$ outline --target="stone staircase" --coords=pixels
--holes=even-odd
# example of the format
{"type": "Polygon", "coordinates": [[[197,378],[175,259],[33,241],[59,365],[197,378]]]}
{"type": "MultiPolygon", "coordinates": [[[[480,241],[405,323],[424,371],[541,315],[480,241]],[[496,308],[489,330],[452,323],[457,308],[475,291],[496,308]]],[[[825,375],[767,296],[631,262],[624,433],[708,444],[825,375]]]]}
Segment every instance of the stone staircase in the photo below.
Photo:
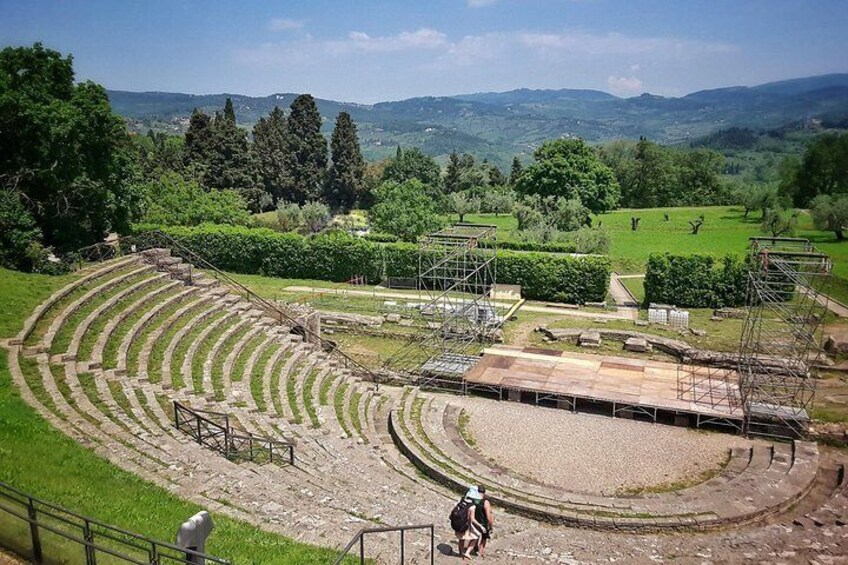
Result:
{"type": "MultiPolygon", "coordinates": [[[[804,497],[816,477],[819,455],[813,443],[775,444],[768,449],[736,450],[722,475],[684,491],[640,497],[603,497],[564,492],[496,467],[463,442],[457,428],[458,411],[447,396],[362,382],[321,351],[218,282],[170,255],[168,249],[156,249],[87,268],[76,281],[54,294],[34,311],[15,340],[10,340],[9,369],[25,400],[57,428],[119,466],[203,506],[296,539],[324,545],[343,546],[358,529],[366,526],[435,523],[439,542],[453,539],[446,517],[459,492],[472,482],[489,484],[497,505],[515,512],[501,530],[506,537],[538,527],[536,520],[594,528],[633,531],[707,529],[749,522],[783,511],[804,497]],[[235,429],[295,444],[295,465],[237,464],[195,443],[173,427],[175,400],[189,407],[228,413],[235,429]]],[[[843,469],[825,503],[796,518],[813,528],[819,523],[844,525],[846,502],[845,474],[843,469]]],[[[398,540],[389,534],[370,539],[369,555],[381,562],[395,558],[398,540]]],[[[428,562],[423,538],[406,547],[409,563],[428,562]]]]}

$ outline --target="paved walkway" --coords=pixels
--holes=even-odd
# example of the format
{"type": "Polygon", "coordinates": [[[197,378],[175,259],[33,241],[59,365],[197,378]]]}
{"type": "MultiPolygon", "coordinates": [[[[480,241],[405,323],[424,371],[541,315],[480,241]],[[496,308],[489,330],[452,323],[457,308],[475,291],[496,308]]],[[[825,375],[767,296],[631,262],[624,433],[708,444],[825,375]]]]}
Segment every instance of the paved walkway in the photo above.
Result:
{"type": "MultiPolygon", "coordinates": [[[[638,302],[635,297],[621,281],[620,279],[624,277],[612,272],[610,284],[610,293],[616,305],[621,306],[638,306],[638,302]]],[[[630,276],[629,278],[634,278],[636,277],[630,276]]]]}

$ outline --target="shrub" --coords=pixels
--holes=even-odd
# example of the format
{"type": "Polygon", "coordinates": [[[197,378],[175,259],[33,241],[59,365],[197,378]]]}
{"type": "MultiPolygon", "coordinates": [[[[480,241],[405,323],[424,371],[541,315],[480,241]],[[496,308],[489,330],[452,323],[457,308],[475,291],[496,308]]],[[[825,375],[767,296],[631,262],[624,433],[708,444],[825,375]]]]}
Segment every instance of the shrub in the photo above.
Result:
{"type": "MultiPolygon", "coordinates": [[[[375,282],[386,276],[416,277],[418,273],[419,248],[416,244],[401,242],[384,244],[376,243],[338,231],[303,237],[294,233],[279,233],[266,228],[248,228],[207,224],[193,228],[179,227],[163,228],[166,233],[199,254],[220,269],[234,272],[292,278],[310,278],[341,282],[362,274],[375,282]]],[[[561,255],[499,251],[497,257],[498,282],[506,284],[521,284],[525,298],[578,303],[603,300],[608,290],[610,263],[607,257],[576,257],[561,255]]]]}
{"type": "Polygon", "coordinates": [[[667,254],[651,254],[648,260],[644,286],[646,303],[668,303],[686,307],[713,307],[740,306],[745,304],[747,277],[747,268],[744,261],[733,256],[725,256],[718,265],[714,257],[703,255],[673,255],[667,254]]]}
{"type": "Polygon", "coordinates": [[[277,224],[280,231],[288,232],[297,230],[302,224],[302,216],[300,208],[297,203],[292,202],[280,201],[277,210],[277,224]]]}

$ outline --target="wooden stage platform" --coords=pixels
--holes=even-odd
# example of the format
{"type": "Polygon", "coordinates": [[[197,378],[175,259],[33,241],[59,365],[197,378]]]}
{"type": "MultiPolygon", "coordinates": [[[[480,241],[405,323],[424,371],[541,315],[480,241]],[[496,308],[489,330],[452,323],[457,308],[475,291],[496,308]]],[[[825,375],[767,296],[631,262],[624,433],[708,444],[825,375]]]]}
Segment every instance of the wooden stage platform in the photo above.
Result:
{"type": "Polygon", "coordinates": [[[573,410],[610,411],[612,416],[645,419],[699,427],[710,424],[741,429],[743,414],[736,381],[736,372],[721,371],[721,394],[716,399],[716,370],[712,374],[711,387],[706,391],[703,381],[709,369],[634,358],[608,356],[529,348],[496,347],[485,350],[481,361],[463,376],[463,389],[492,394],[502,399],[518,400],[573,410]]]}

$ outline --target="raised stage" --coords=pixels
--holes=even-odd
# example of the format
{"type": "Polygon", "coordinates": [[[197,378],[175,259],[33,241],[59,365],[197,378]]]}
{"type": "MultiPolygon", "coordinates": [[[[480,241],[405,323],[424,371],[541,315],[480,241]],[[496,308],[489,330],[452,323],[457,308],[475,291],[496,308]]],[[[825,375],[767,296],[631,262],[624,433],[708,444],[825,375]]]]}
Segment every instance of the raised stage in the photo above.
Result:
{"type": "Polygon", "coordinates": [[[698,427],[705,425],[728,426],[741,431],[743,416],[735,372],[726,370],[722,386],[726,388],[721,401],[709,401],[698,387],[703,367],[681,366],[671,363],[623,357],[615,357],[531,348],[496,347],[484,350],[482,360],[463,376],[464,390],[492,394],[499,398],[555,406],[576,411],[608,412],[612,416],[644,419],[698,427]]]}

